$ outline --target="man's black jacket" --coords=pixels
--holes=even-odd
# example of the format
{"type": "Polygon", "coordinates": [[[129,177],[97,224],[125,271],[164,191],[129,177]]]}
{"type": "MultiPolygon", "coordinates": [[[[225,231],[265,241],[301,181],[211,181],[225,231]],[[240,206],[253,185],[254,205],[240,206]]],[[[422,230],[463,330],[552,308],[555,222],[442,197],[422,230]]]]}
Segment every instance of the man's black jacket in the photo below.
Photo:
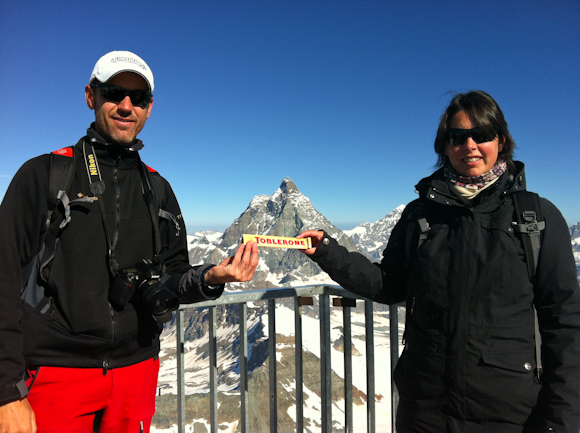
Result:
{"type": "MultiPolygon", "coordinates": [[[[71,220],[61,234],[45,292],[50,301],[49,308],[42,313],[22,302],[20,297],[21,269],[37,254],[47,213],[50,155],[42,155],[25,163],[17,173],[7,191],[0,209],[0,336],[0,405],[22,398],[27,393],[24,381],[27,367],[44,366],[115,368],[130,365],[158,355],[160,326],[140,299],[131,302],[121,311],[114,310],[108,302],[108,292],[113,277],[108,267],[108,246],[99,201],[75,203],[71,208],[71,220]]],[[[72,199],[92,195],[81,147],[85,140],[93,145],[105,187],[103,196],[107,224],[112,238],[117,237],[115,255],[120,269],[131,267],[143,259],[154,260],[155,243],[151,216],[144,199],[137,150],[143,146],[138,139],[132,150],[116,145],[109,145],[92,129],[88,129],[88,135],[77,144],[75,177],[68,195],[72,199]]],[[[211,264],[193,268],[189,265],[185,227],[177,201],[169,184],[164,180],[166,202],[160,206],[177,217],[179,229],[161,219],[162,258],[167,268],[168,286],[179,294],[181,302],[187,303],[216,298],[223,290],[223,286],[213,291],[201,284],[200,276],[211,264]]],[[[150,176],[160,176],[155,171],[150,176]]]]}

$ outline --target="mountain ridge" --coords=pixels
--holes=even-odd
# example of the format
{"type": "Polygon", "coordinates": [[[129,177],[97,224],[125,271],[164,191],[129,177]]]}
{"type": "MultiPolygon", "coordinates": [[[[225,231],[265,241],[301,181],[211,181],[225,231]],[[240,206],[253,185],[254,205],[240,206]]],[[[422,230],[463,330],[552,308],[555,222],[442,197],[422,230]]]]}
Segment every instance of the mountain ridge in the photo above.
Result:
{"type": "MultiPolygon", "coordinates": [[[[324,230],[350,251],[358,251],[352,240],[317,211],[308,198],[301,193],[294,182],[287,176],[272,195],[259,195],[253,198],[248,206],[220,237],[216,232],[199,233],[191,238],[189,258],[192,265],[205,262],[218,263],[235,252],[241,241],[243,234],[254,234],[293,237],[306,230],[324,230]]],[[[274,248],[261,248],[260,253],[260,263],[252,281],[247,283],[236,283],[229,286],[237,289],[246,290],[271,287],[278,287],[282,285],[303,283],[319,276],[322,272],[318,266],[298,250],[274,248]]],[[[324,281],[331,282],[328,277],[324,281]]]]}

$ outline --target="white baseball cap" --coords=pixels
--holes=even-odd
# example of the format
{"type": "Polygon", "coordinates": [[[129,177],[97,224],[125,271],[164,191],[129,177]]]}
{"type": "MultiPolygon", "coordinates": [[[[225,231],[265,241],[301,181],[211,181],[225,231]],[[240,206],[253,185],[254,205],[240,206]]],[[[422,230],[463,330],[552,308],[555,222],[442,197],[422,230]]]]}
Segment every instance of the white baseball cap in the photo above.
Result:
{"type": "Polygon", "coordinates": [[[142,76],[146,81],[152,93],[154,89],[154,80],[151,70],[144,60],[132,52],[126,51],[113,51],[101,57],[96,63],[91,75],[89,83],[96,79],[101,83],[105,83],[114,76],[122,72],[133,72],[142,76]]]}

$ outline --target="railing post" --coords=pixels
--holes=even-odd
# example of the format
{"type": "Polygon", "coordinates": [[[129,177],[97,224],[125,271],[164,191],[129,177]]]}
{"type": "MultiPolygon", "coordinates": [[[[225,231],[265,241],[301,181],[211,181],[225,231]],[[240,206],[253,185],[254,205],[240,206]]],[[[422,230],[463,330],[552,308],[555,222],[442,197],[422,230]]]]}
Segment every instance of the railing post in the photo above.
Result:
{"type": "Polygon", "coordinates": [[[351,313],[351,308],[356,306],[356,300],[349,298],[336,298],[332,301],[334,306],[341,306],[343,310],[343,322],[344,364],[344,384],[345,406],[345,429],[346,433],[353,433],[353,403],[352,380],[352,336],[351,313]]]}
{"type": "Polygon", "coordinates": [[[313,299],[310,297],[301,297],[299,296],[294,298],[295,335],[295,357],[296,405],[296,433],[303,433],[304,428],[303,411],[304,400],[303,381],[303,345],[302,322],[302,305],[313,305],[313,299]]]}
{"type": "Polygon", "coordinates": [[[210,429],[211,433],[218,433],[217,407],[217,349],[216,326],[216,307],[214,306],[209,308],[209,343],[210,379],[210,429]]]}
{"type": "Polygon", "coordinates": [[[269,351],[268,355],[269,361],[269,380],[270,402],[270,433],[277,433],[277,426],[278,422],[277,411],[277,370],[276,347],[276,328],[275,299],[268,299],[268,329],[269,327],[268,343],[269,351]]]}
{"type": "Polygon", "coordinates": [[[367,433],[375,433],[376,424],[375,413],[375,374],[374,351],[374,321],[373,302],[365,299],[365,329],[366,351],[367,375],[367,433]]]}
{"type": "Polygon", "coordinates": [[[319,298],[320,343],[321,398],[321,422],[322,426],[321,433],[331,433],[332,429],[332,390],[331,377],[332,373],[331,364],[330,339],[330,308],[329,295],[323,293],[319,298]]]}
{"type": "Polygon", "coordinates": [[[184,311],[179,309],[176,313],[176,359],[177,363],[176,367],[177,383],[177,421],[178,433],[184,433],[185,419],[185,390],[184,367],[184,336],[185,332],[184,327],[184,311]]]}
{"type": "Polygon", "coordinates": [[[394,370],[397,364],[399,356],[399,337],[398,314],[398,305],[389,305],[389,321],[390,347],[391,381],[391,409],[392,417],[391,415],[392,433],[396,433],[396,427],[395,422],[399,399],[398,391],[394,382],[393,377],[394,370]]]}
{"type": "Polygon", "coordinates": [[[240,351],[240,406],[241,414],[240,421],[241,433],[249,433],[248,406],[248,346],[247,323],[247,316],[248,308],[246,303],[239,304],[239,314],[240,351]]]}

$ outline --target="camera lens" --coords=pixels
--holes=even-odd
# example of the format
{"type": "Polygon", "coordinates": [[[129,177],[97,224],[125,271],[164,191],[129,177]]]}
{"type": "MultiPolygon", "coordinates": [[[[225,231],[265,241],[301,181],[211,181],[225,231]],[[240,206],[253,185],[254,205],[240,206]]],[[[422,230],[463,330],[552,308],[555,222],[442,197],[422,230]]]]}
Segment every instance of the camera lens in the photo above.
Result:
{"type": "Polygon", "coordinates": [[[177,296],[161,283],[157,280],[146,280],[139,288],[139,295],[157,322],[162,323],[168,322],[172,319],[173,311],[177,310],[179,303],[177,296]]]}
{"type": "Polygon", "coordinates": [[[112,306],[117,310],[123,310],[128,301],[140,299],[151,313],[156,321],[160,323],[164,323],[172,319],[172,313],[178,308],[179,304],[177,295],[160,282],[161,271],[149,260],[145,259],[137,263],[134,268],[123,269],[118,271],[110,290],[109,296],[109,300],[112,306]]]}

